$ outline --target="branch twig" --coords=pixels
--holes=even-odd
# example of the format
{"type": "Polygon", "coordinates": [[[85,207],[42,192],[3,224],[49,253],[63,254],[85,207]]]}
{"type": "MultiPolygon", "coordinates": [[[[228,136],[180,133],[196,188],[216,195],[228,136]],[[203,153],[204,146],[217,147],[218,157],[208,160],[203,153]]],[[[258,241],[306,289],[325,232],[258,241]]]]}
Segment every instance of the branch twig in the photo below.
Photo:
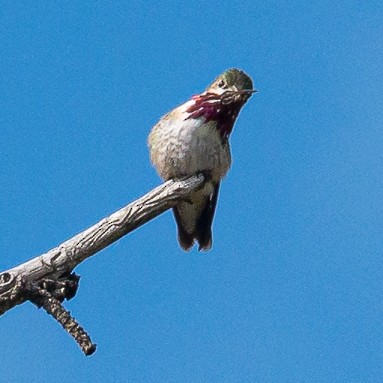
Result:
{"type": "Polygon", "coordinates": [[[75,295],[77,290],[80,277],[73,273],[68,276],[59,280],[49,280],[45,279],[38,282],[40,283],[26,283],[25,285],[29,292],[29,300],[37,306],[38,308],[43,307],[45,311],[55,319],[73,338],[78,344],[86,356],[93,354],[96,349],[96,345],[92,343],[90,337],[87,333],[78,323],[75,318],[71,316],[70,312],[63,307],[62,302],[65,298],[69,299],[75,295]]]}

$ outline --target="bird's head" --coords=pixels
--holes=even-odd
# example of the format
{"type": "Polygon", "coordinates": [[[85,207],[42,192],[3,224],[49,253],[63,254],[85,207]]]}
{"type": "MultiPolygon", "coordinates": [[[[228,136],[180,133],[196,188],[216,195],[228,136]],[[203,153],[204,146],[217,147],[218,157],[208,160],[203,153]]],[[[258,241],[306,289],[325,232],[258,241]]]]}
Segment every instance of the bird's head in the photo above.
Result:
{"type": "Polygon", "coordinates": [[[238,69],[233,68],[224,72],[216,78],[210,86],[205,90],[204,94],[213,94],[221,96],[221,99],[223,103],[237,102],[242,101],[244,104],[252,94],[257,91],[253,89],[253,83],[250,77],[243,71],[238,69]]]}
{"type": "Polygon", "coordinates": [[[251,78],[244,72],[238,69],[229,69],[217,77],[213,82],[203,93],[192,97],[193,104],[188,106],[186,119],[204,117],[206,122],[213,121],[217,121],[217,128],[224,139],[228,137],[232,130],[235,121],[241,109],[246,102],[256,90],[253,89],[253,84],[251,78]]]}

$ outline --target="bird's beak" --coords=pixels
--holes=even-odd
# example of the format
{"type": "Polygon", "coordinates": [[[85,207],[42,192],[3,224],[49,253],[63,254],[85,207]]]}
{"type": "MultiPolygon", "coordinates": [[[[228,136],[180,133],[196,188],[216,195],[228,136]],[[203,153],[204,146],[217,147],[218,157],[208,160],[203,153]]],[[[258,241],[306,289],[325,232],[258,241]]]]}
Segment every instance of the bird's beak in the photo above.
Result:
{"type": "Polygon", "coordinates": [[[249,94],[256,93],[259,91],[256,89],[251,90],[249,89],[244,89],[238,92],[246,94],[248,93],[249,94]]]}
{"type": "Polygon", "coordinates": [[[238,92],[239,96],[245,103],[252,95],[252,94],[257,92],[257,90],[255,89],[252,90],[248,89],[244,89],[239,91],[238,92]]]}

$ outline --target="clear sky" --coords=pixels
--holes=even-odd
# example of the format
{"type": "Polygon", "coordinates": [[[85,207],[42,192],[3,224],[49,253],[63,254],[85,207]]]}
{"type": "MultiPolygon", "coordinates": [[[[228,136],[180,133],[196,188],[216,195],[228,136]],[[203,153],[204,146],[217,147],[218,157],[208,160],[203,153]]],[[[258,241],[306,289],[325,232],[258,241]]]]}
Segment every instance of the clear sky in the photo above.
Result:
{"type": "Polygon", "coordinates": [[[221,72],[233,66],[249,72],[259,93],[253,96],[240,115],[231,137],[233,166],[222,185],[214,226],[214,243],[210,253],[184,252],[178,247],[174,219],[169,211],[79,266],[75,271],[82,276],[77,297],[65,305],[98,343],[97,353],[86,359],[69,336],[46,313],[26,303],[0,317],[0,375],[3,382],[316,382],[383,382],[382,280],[383,226],[383,6],[381,1],[192,1],[188,2],[100,1],[54,2],[38,1],[1,1],[0,14],[0,154],[0,220],[0,269],[7,269],[46,251],[155,187],[161,182],[149,161],[146,140],[151,127],[162,115],[204,88],[221,72]]]}

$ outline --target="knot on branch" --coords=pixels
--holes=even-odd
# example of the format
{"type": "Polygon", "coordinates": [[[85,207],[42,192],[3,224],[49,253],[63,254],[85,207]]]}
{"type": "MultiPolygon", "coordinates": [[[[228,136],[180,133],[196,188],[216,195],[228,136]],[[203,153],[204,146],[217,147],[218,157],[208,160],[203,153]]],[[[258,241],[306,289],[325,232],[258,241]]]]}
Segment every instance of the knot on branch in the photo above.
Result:
{"type": "Polygon", "coordinates": [[[33,303],[39,307],[44,306],[40,301],[48,294],[56,299],[60,302],[64,302],[64,299],[70,300],[74,297],[77,291],[80,277],[74,273],[64,276],[62,276],[56,279],[45,278],[35,282],[26,282],[26,287],[28,291],[29,298],[33,303]],[[44,292],[44,294],[40,293],[44,292]]]}
{"type": "Polygon", "coordinates": [[[0,284],[6,284],[10,282],[12,278],[11,274],[7,272],[3,272],[5,273],[0,274],[0,284]]]}

